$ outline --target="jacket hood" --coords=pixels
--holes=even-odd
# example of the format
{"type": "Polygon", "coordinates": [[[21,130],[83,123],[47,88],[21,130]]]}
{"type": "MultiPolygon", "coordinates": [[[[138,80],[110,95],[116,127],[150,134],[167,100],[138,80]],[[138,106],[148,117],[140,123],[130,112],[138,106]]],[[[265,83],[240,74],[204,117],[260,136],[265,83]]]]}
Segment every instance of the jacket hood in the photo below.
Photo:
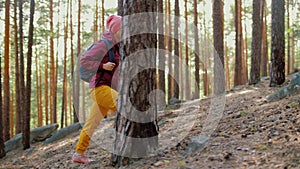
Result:
{"type": "Polygon", "coordinates": [[[119,43],[115,41],[114,34],[112,32],[106,31],[103,33],[103,38],[104,38],[111,42],[113,46],[117,43],[119,43]]]}

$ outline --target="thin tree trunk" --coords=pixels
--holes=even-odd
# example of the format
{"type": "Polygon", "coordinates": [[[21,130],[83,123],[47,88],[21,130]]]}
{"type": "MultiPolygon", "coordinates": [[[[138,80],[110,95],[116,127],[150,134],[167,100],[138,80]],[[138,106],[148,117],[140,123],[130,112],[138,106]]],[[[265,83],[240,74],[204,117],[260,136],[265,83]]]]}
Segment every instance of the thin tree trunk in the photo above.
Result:
{"type": "Polygon", "coordinates": [[[98,23],[99,9],[98,0],[96,0],[95,9],[94,25],[94,42],[96,42],[99,38],[98,37],[98,32],[99,34],[98,29],[99,24],[98,23]]]}
{"type": "Polygon", "coordinates": [[[37,102],[38,114],[38,127],[44,126],[43,125],[43,116],[41,106],[42,102],[40,98],[41,98],[41,92],[40,94],[41,84],[40,82],[41,76],[39,73],[40,68],[38,60],[38,56],[37,52],[35,56],[36,66],[36,73],[35,71],[36,77],[36,98],[37,102]]]}
{"type": "Polygon", "coordinates": [[[50,34],[51,32],[50,39],[50,120],[52,125],[55,122],[54,115],[55,117],[53,108],[54,102],[53,104],[54,98],[54,90],[55,72],[55,66],[54,49],[54,35],[53,18],[53,0],[50,0],[50,6],[49,4],[50,12],[50,34]]]}
{"type": "Polygon", "coordinates": [[[178,98],[184,99],[184,79],[183,81],[184,76],[183,75],[184,73],[183,66],[184,68],[183,63],[184,65],[183,61],[184,63],[183,56],[183,46],[182,39],[182,35],[180,32],[179,43],[179,53],[180,57],[179,64],[180,65],[179,68],[180,71],[178,72],[180,73],[179,76],[180,85],[181,89],[180,92],[180,97],[178,98]]]}
{"type": "MultiPolygon", "coordinates": [[[[24,68],[25,70],[24,61],[23,42],[24,37],[23,36],[23,0],[20,0],[19,3],[19,44],[20,50],[19,48],[20,58],[20,94],[21,96],[20,105],[25,105],[25,89],[26,91],[25,84],[25,77],[24,68]]],[[[25,120],[23,115],[24,113],[19,117],[21,118],[20,121],[21,122],[20,125],[23,132],[24,122],[25,120]]]]}
{"type": "Polygon", "coordinates": [[[272,33],[271,58],[271,66],[270,71],[271,69],[270,75],[271,79],[270,80],[270,86],[272,87],[283,84],[285,80],[285,47],[284,34],[285,30],[284,25],[284,10],[284,0],[272,0],[272,30],[271,35],[272,33]]]}
{"type": "Polygon", "coordinates": [[[291,64],[293,68],[294,70],[295,68],[295,31],[293,27],[292,30],[292,40],[291,38],[292,44],[291,43],[292,47],[292,56],[291,54],[292,58],[291,57],[292,62],[291,64]]]}
{"type": "Polygon", "coordinates": [[[231,86],[230,81],[230,76],[229,61],[229,56],[227,44],[225,44],[225,56],[224,54],[225,58],[225,67],[226,81],[226,89],[229,90],[230,90],[231,86]]]}
{"type": "Polygon", "coordinates": [[[174,75],[173,68],[173,62],[172,55],[173,45],[172,47],[173,40],[171,34],[172,36],[172,27],[171,10],[171,5],[170,0],[168,0],[168,5],[167,10],[168,8],[167,16],[168,14],[168,29],[169,27],[168,48],[169,53],[168,56],[168,67],[169,71],[168,80],[168,101],[172,98],[174,97],[174,86],[173,79],[174,75]]]}
{"type": "MultiPolygon", "coordinates": [[[[206,18],[206,13],[204,10],[203,15],[203,23],[204,37],[203,35],[204,42],[204,46],[202,50],[202,63],[203,79],[203,86],[204,96],[208,96],[209,92],[209,86],[208,77],[208,73],[207,69],[209,65],[208,64],[208,58],[209,60],[207,49],[207,42],[206,40],[207,34],[206,21],[205,16],[206,18]]],[[[204,8],[206,8],[206,3],[204,0],[203,3],[204,8]]]]}
{"type": "Polygon", "coordinates": [[[175,98],[179,98],[179,87],[180,83],[179,78],[179,35],[178,31],[179,27],[179,19],[180,15],[179,6],[179,1],[177,0],[175,0],[175,8],[174,25],[174,55],[175,53],[174,62],[174,78],[173,82],[174,90],[174,96],[175,98]]]}
{"type": "Polygon", "coordinates": [[[263,11],[263,18],[262,39],[262,51],[261,58],[261,75],[264,77],[268,75],[268,71],[267,67],[268,61],[268,48],[267,31],[267,22],[266,18],[267,16],[266,11],[267,3],[266,5],[266,0],[264,0],[263,11]]]}
{"type": "MultiPolygon", "coordinates": [[[[67,112],[67,50],[68,28],[69,8],[69,3],[68,1],[67,8],[67,12],[64,25],[64,51],[63,68],[63,86],[62,101],[61,118],[61,126],[59,127],[63,128],[64,126],[64,120],[68,118],[66,117],[65,116],[65,112],[67,112]]],[[[96,7],[96,15],[97,17],[98,8],[97,4],[96,7]]],[[[94,25],[95,30],[96,28],[95,33],[97,30],[97,26],[94,25]]],[[[96,24],[97,24],[97,19],[95,20],[96,24]]],[[[97,34],[94,35],[97,36],[97,34]]],[[[98,2],[97,0],[96,2],[98,2]]]]}
{"type": "MultiPolygon", "coordinates": [[[[248,73],[249,75],[248,68],[248,59],[249,55],[248,52],[249,54],[248,49],[248,37],[247,32],[245,27],[245,37],[243,43],[244,44],[243,47],[244,49],[242,50],[246,53],[244,53],[244,57],[245,65],[244,63],[246,80],[247,81],[249,80],[248,73]]],[[[246,28],[246,23],[245,26],[246,28]]]]}
{"type": "Polygon", "coordinates": [[[29,29],[28,44],[27,63],[26,85],[26,102],[25,107],[26,107],[24,115],[24,119],[23,136],[23,149],[27,149],[30,148],[30,113],[31,105],[30,107],[31,101],[31,70],[32,56],[33,36],[34,27],[33,26],[34,16],[35,2],[36,1],[32,0],[30,2],[30,14],[29,29]]]}
{"type": "Polygon", "coordinates": [[[290,4],[289,1],[286,1],[287,4],[286,5],[287,9],[286,7],[287,11],[287,73],[286,71],[287,75],[291,73],[293,68],[291,62],[292,62],[291,57],[291,47],[290,40],[291,42],[290,29],[290,8],[289,10],[290,6],[289,8],[290,4]]]}
{"type": "Polygon", "coordinates": [[[260,67],[261,53],[261,49],[262,29],[262,5],[263,5],[261,0],[254,0],[253,3],[253,23],[252,30],[256,30],[254,31],[252,31],[252,41],[251,60],[251,67],[250,78],[249,83],[250,85],[258,83],[260,80],[260,67]]]}
{"type": "MultiPolygon", "coordinates": [[[[1,121],[0,126],[0,159],[6,155],[4,142],[3,137],[4,139],[3,134],[3,126],[2,119],[3,121],[2,116],[3,118],[2,114],[3,116],[2,97],[2,83],[0,83],[0,123],[1,121]]],[[[0,57],[0,82],[2,82],[2,73],[1,60],[2,60],[0,57]]]]}
{"type": "MultiPolygon", "coordinates": [[[[70,103],[72,106],[72,102],[74,102],[75,98],[73,97],[74,95],[74,91],[76,86],[75,83],[76,77],[74,77],[74,70],[75,72],[74,68],[75,64],[74,66],[74,50],[73,33],[73,17],[72,13],[73,9],[73,0],[70,0],[70,36],[71,50],[70,48],[71,52],[71,71],[72,87],[73,91],[69,93],[73,93],[72,94],[70,98],[70,103]]],[[[74,117],[74,121],[78,120],[75,118],[76,114],[73,106],[70,107],[71,114],[69,118],[74,117]]],[[[72,120],[70,120],[70,123],[72,123],[72,120]]]]}
{"type": "Polygon", "coordinates": [[[10,82],[9,84],[10,76],[9,72],[10,54],[10,0],[6,0],[5,3],[5,35],[4,40],[5,44],[4,55],[4,80],[3,87],[4,93],[3,112],[3,125],[4,129],[3,131],[4,137],[4,141],[6,141],[10,139],[10,82]]]}
{"type": "MultiPolygon", "coordinates": [[[[158,39],[159,46],[158,48],[160,52],[158,53],[159,63],[159,68],[164,69],[162,70],[158,69],[159,74],[158,87],[163,93],[166,93],[165,84],[165,71],[164,71],[166,59],[165,55],[165,34],[164,23],[165,25],[164,18],[164,7],[163,0],[158,0],[158,6],[157,4],[158,10],[158,15],[161,17],[158,17],[158,34],[159,32],[158,39]]],[[[166,101],[165,98],[166,95],[164,94],[162,100],[161,98],[160,102],[164,106],[166,101]]]]}
{"type": "MultiPolygon", "coordinates": [[[[79,95],[80,87],[79,70],[79,62],[77,62],[77,66],[76,73],[75,78],[76,76],[74,91],[73,89],[74,100],[73,117],[73,123],[75,123],[79,121],[78,117],[79,113],[80,112],[76,112],[79,111],[79,95]]],[[[77,59],[81,58],[80,57],[81,51],[81,0],[78,0],[78,15],[77,19],[78,23],[77,44],[77,59]]]]}
{"type": "MultiPolygon", "coordinates": [[[[10,106],[9,110],[10,110],[9,114],[10,124],[10,136],[13,137],[14,135],[14,125],[15,127],[14,122],[14,108],[13,103],[15,102],[14,95],[11,95],[10,98],[11,99],[9,103],[9,108],[10,106]]],[[[12,91],[12,93],[14,92],[16,91],[12,91]]]]}
{"type": "MultiPolygon", "coordinates": [[[[48,82],[49,84],[48,77],[49,72],[48,74],[49,65],[48,67],[49,63],[48,65],[49,61],[48,59],[49,57],[49,47],[47,47],[47,49],[45,61],[45,80],[44,78],[45,82],[45,97],[44,95],[45,101],[45,111],[46,121],[46,125],[50,124],[49,123],[49,106],[48,108],[49,104],[49,89],[48,82]]],[[[47,41],[47,44],[49,44],[49,41],[47,41]]]]}
{"type": "Polygon", "coordinates": [[[215,48],[214,55],[214,93],[217,94],[222,94],[225,90],[225,86],[224,65],[224,21],[223,4],[222,0],[214,0],[213,5],[213,25],[214,45],[214,50],[215,48]]]}
{"type": "Polygon", "coordinates": [[[242,34],[241,15],[241,0],[235,0],[235,20],[236,38],[236,46],[235,67],[234,86],[243,85],[244,83],[244,79],[246,79],[242,76],[244,75],[243,71],[243,67],[242,44],[242,34]]]}
{"type": "Polygon", "coordinates": [[[199,56],[199,44],[198,27],[198,9],[197,0],[194,0],[194,33],[195,53],[195,86],[193,98],[196,99],[200,98],[199,97],[200,85],[200,76],[199,61],[200,63],[199,56]]]}
{"type": "Polygon", "coordinates": [[[186,0],[185,1],[185,6],[184,4],[185,8],[185,55],[186,53],[185,58],[185,68],[186,66],[185,73],[185,97],[186,99],[190,99],[190,81],[189,74],[190,76],[189,71],[189,45],[188,41],[189,31],[188,26],[189,28],[188,23],[188,10],[187,5],[188,1],[186,0]]]}
{"type": "Polygon", "coordinates": [[[105,18],[105,13],[104,0],[102,0],[102,6],[101,4],[102,8],[101,10],[102,14],[102,25],[101,23],[102,27],[102,32],[106,31],[105,30],[105,20],[104,16],[105,18]]]}
{"type": "Polygon", "coordinates": [[[21,98],[20,91],[20,70],[19,55],[18,36],[18,32],[17,15],[17,7],[18,1],[16,0],[14,0],[14,46],[16,50],[15,51],[15,85],[16,97],[15,101],[16,113],[16,134],[21,133],[22,127],[20,124],[21,117],[20,96],[21,98]]]}

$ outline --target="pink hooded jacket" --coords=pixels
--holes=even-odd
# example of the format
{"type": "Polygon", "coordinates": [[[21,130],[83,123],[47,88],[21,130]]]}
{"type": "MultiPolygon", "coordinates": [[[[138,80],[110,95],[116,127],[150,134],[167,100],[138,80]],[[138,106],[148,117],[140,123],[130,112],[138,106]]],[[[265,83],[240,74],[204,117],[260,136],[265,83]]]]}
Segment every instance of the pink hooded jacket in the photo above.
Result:
{"type": "Polygon", "coordinates": [[[115,59],[114,63],[116,64],[115,68],[111,71],[104,70],[103,68],[103,64],[107,63],[109,60],[108,48],[103,40],[98,41],[93,47],[84,54],[84,57],[81,58],[80,63],[83,66],[87,69],[93,70],[97,70],[98,68],[97,74],[92,77],[89,84],[89,87],[92,88],[98,87],[102,85],[106,85],[111,87],[116,90],[118,85],[118,68],[120,61],[120,56],[119,49],[120,45],[114,38],[113,33],[109,32],[105,32],[103,35],[103,38],[106,38],[111,44],[113,46],[112,49],[114,52],[114,59],[115,59]]]}

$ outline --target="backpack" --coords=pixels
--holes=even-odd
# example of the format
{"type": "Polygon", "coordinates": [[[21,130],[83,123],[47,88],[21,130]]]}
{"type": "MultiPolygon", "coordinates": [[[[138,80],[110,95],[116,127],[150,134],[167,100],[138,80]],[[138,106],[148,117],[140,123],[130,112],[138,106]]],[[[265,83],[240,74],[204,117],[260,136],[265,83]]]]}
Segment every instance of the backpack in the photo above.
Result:
{"type": "MultiPolygon", "coordinates": [[[[80,79],[84,81],[89,83],[92,77],[96,74],[98,70],[89,70],[85,68],[81,65],[80,66],[79,72],[80,78],[80,79]]],[[[106,39],[104,38],[103,40],[105,43],[108,50],[109,58],[109,62],[115,62],[114,56],[114,52],[113,52],[111,43],[106,39]]],[[[87,50],[86,52],[90,50],[95,44],[92,44],[87,50]]],[[[102,71],[99,79],[101,79],[103,75],[103,73],[102,71]]]]}

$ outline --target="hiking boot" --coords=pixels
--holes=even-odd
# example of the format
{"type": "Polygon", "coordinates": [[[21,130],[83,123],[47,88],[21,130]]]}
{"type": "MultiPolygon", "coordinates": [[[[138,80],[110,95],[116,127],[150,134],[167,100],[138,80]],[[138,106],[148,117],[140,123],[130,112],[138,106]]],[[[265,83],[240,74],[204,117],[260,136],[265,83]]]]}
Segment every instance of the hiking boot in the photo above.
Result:
{"type": "Polygon", "coordinates": [[[86,164],[95,161],[90,159],[89,159],[83,154],[74,153],[73,158],[72,156],[72,161],[78,163],[86,164]]]}

